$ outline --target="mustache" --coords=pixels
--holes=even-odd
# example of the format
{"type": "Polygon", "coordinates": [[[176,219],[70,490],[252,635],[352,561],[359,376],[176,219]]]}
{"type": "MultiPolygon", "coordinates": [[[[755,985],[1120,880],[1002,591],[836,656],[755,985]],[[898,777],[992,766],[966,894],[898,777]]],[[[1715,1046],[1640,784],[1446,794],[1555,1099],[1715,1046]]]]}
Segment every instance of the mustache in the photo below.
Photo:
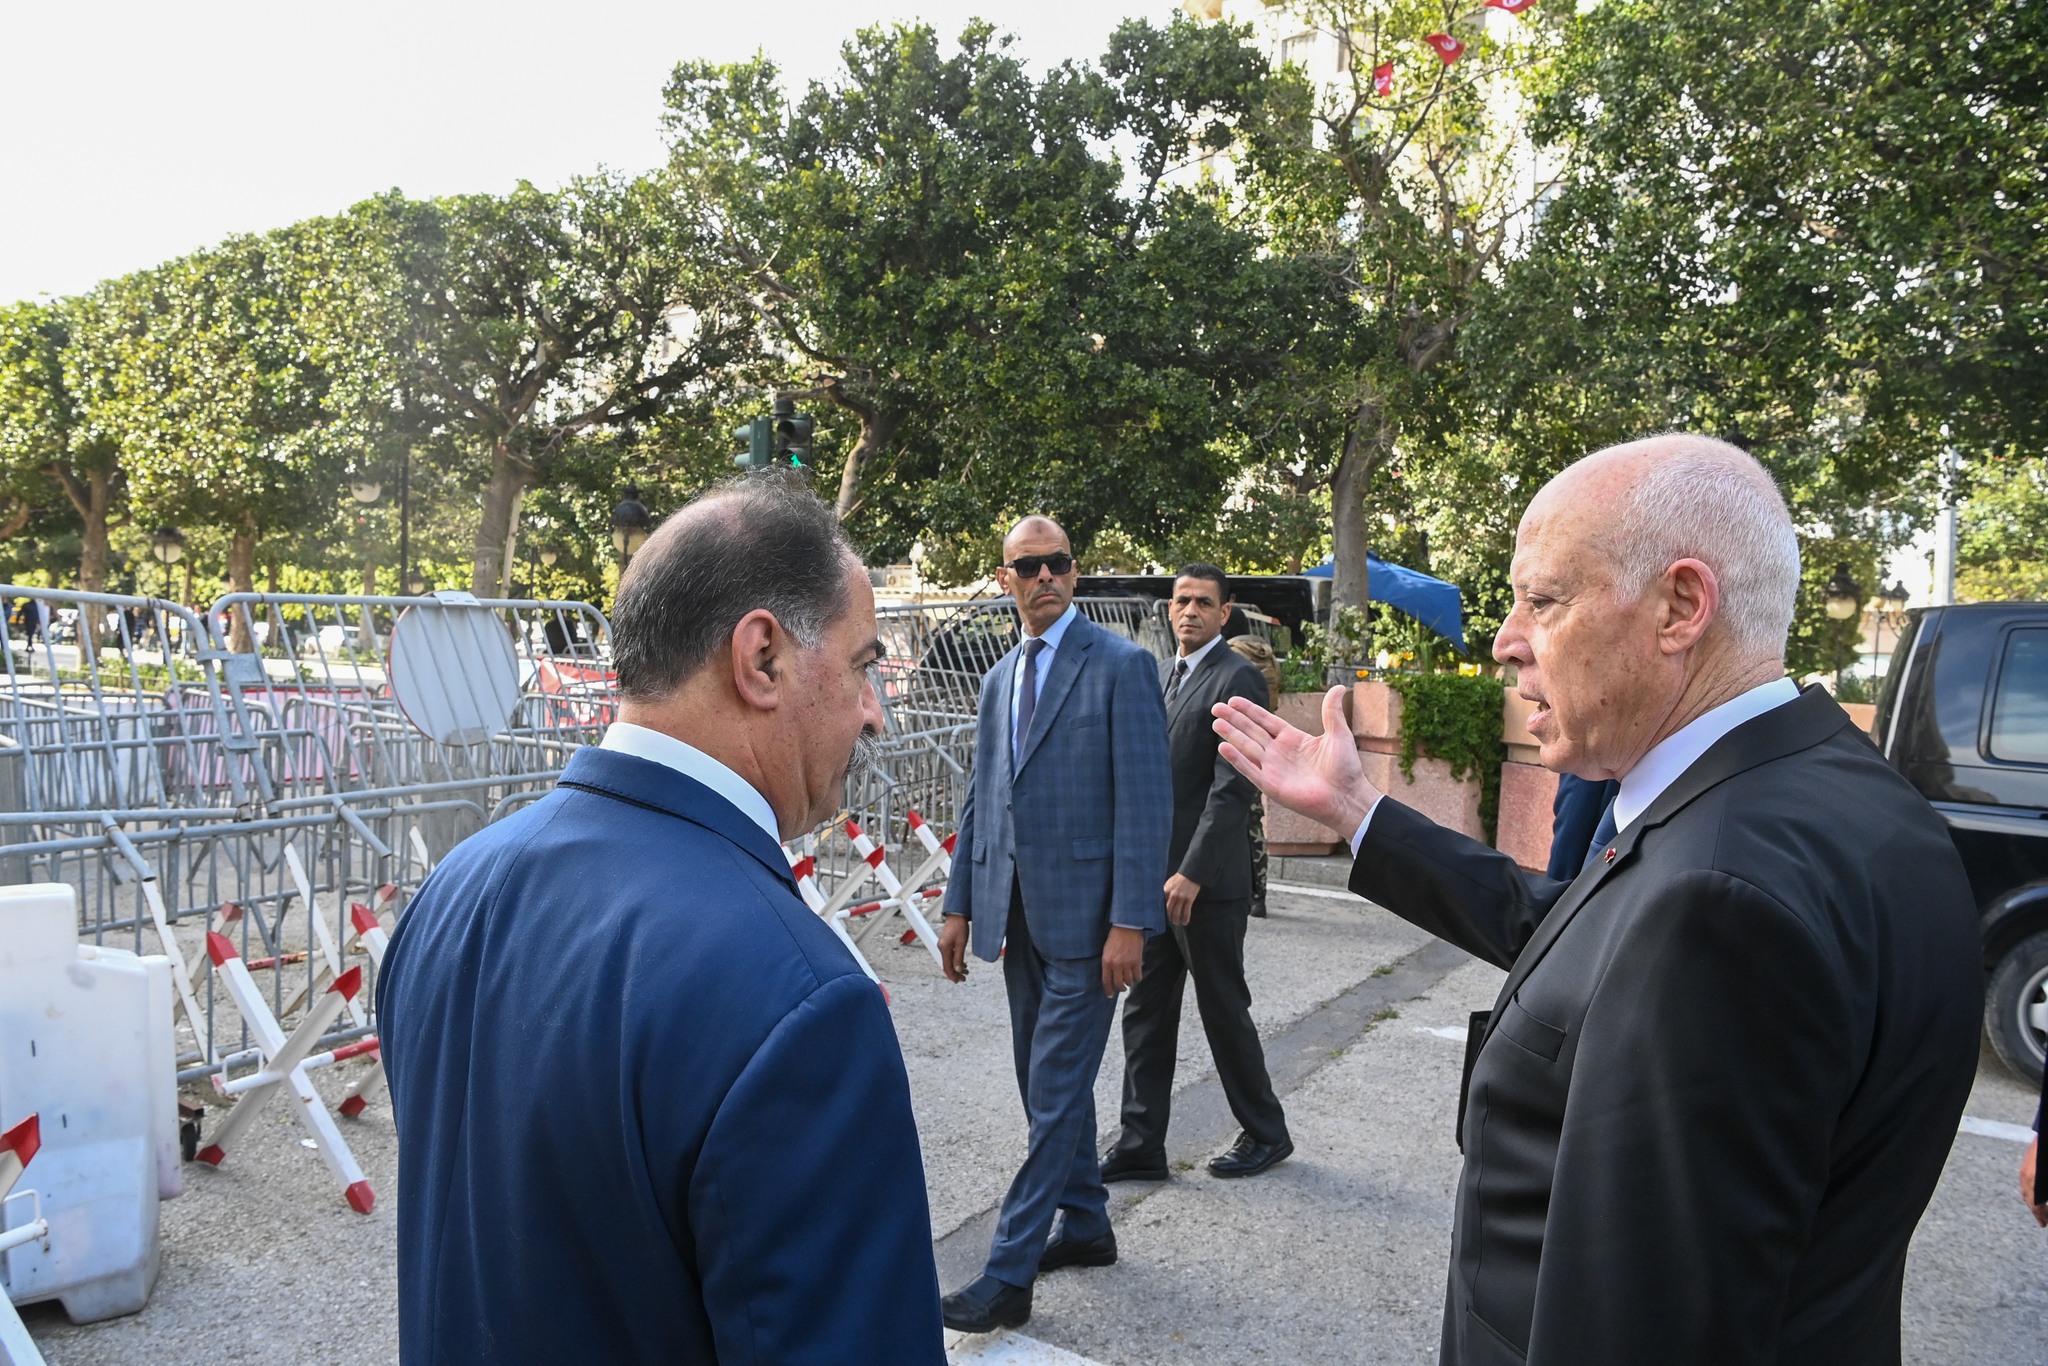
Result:
{"type": "Polygon", "coordinates": [[[870,733],[864,732],[856,738],[845,769],[845,778],[849,781],[876,771],[880,765],[880,748],[877,738],[870,733]]]}

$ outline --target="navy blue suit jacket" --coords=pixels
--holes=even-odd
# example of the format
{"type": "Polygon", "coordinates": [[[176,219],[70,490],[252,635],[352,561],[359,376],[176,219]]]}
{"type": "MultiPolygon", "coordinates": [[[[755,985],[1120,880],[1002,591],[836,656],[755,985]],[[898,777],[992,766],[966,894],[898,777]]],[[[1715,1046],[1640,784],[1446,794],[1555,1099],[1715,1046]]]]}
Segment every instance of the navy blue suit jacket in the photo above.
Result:
{"type": "Polygon", "coordinates": [[[1013,878],[1021,885],[1030,936],[1037,951],[1051,959],[1099,957],[1113,924],[1156,934],[1166,931],[1164,892],[1174,808],[1166,722],[1157,662],[1147,650],[1079,615],[1062,636],[1036,703],[1031,729],[1013,763],[1008,709],[1023,646],[1014,647],[982,682],[973,773],[961,817],[943,913],[970,919],[970,947],[982,960],[995,961],[1004,942],[1013,878]]]}
{"type": "Polygon", "coordinates": [[[377,990],[380,1024],[400,1143],[398,1274],[401,1354],[408,1366],[477,1362],[812,1363],[941,1366],[944,1360],[927,1200],[904,1063],[882,994],[798,896],[777,843],[723,798],[675,770],[632,756],[588,747],[575,754],[551,795],[460,844],[431,876],[398,925],[377,990]]]}

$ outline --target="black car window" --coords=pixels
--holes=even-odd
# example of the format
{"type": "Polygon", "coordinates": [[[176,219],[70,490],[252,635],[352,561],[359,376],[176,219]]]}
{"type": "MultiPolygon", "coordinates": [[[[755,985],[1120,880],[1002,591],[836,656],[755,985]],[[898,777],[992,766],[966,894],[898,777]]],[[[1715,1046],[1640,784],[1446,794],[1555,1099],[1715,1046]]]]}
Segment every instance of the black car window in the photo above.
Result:
{"type": "Polygon", "coordinates": [[[2048,763],[2048,629],[2023,629],[2010,633],[1998,678],[1991,719],[1989,751],[1992,758],[2009,762],[2048,763]]]}

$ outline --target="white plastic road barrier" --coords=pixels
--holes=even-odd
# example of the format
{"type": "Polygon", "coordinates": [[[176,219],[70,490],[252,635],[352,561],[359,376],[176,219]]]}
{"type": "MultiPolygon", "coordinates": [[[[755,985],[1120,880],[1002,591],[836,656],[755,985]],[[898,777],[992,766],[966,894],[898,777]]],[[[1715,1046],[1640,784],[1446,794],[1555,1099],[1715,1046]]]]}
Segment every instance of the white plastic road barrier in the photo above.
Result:
{"type": "MultiPolygon", "coordinates": [[[[322,983],[330,977],[338,979],[342,970],[340,951],[331,928],[321,914],[303,863],[296,849],[288,843],[284,847],[285,862],[311,922],[313,936],[327,971],[315,979],[322,983]]],[[[307,983],[302,981],[284,1001],[280,1014],[288,1015],[296,1010],[306,995],[307,983]]],[[[344,1006],[353,1024],[360,1028],[367,1023],[367,1017],[360,1003],[350,998],[344,1006]]],[[[258,960],[249,967],[274,966],[274,962],[258,960]]],[[[293,960],[303,962],[306,955],[302,953],[293,960]]]]}
{"type": "Polygon", "coordinates": [[[301,1102],[295,1111],[336,1179],[343,1185],[346,1202],[359,1213],[370,1213],[375,1197],[326,1106],[306,1074],[314,1068],[376,1051],[377,1041],[369,1039],[316,1055],[314,1047],[347,1007],[361,984],[361,967],[351,968],[319,995],[290,1037],[285,1035],[230,939],[214,931],[208,935],[208,952],[244,1022],[257,1041],[261,1062],[255,1074],[232,1080],[217,1075],[214,1085],[223,1093],[240,1097],[196,1157],[201,1161],[218,1167],[265,1104],[287,1085],[301,1102]]]}
{"type": "Polygon", "coordinates": [[[885,906],[892,906],[908,923],[911,930],[926,947],[936,962],[941,962],[936,933],[917,904],[926,897],[906,895],[904,886],[886,862],[885,851],[874,843],[853,819],[844,821],[844,831],[857,852],[868,865],[888,895],[881,906],[875,908],[878,912],[885,906]]]}
{"type": "MultiPolygon", "coordinates": [[[[350,904],[353,938],[361,943],[375,966],[381,971],[389,938],[372,906],[358,902],[350,904]]],[[[343,1117],[354,1119],[360,1116],[369,1104],[367,1095],[385,1083],[385,1074],[379,1055],[369,1068],[349,1086],[338,1108],[343,1117]]],[[[378,906],[386,905],[397,897],[397,887],[386,883],[378,892],[378,906]]]]}
{"type": "MultiPolygon", "coordinates": [[[[159,1262],[158,1203],[181,1190],[176,1099],[173,997],[175,974],[169,959],[77,943],[76,890],[55,882],[0,888],[0,1126],[12,1134],[29,1114],[40,1115],[36,1184],[49,1237],[24,1242],[0,1256],[0,1283],[16,1305],[58,1299],[73,1321],[88,1322],[141,1310],[154,1286],[159,1262]]],[[[29,1215],[22,1201],[0,1209],[0,1227],[15,1230],[29,1215]]]]}
{"type": "Polygon", "coordinates": [[[815,879],[816,859],[811,855],[798,856],[784,846],[784,853],[791,863],[791,873],[807,906],[823,920],[826,925],[839,939],[865,974],[879,985],[879,978],[844,927],[833,906],[824,896],[815,879]]]}
{"type": "MultiPolygon", "coordinates": [[[[49,1225],[41,1213],[39,1192],[29,1189],[11,1195],[12,1189],[39,1148],[39,1116],[33,1114],[0,1134],[0,1212],[11,1201],[25,1199],[33,1202],[27,1221],[17,1224],[0,1217],[0,1262],[9,1249],[33,1242],[43,1243],[47,1252],[49,1225]]],[[[0,1366],[44,1366],[44,1361],[7,1296],[0,1294],[0,1366]]]]}
{"type": "Polygon", "coordinates": [[[952,864],[952,855],[957,839],[957,832],[940,840],[915,807],[906,811],[907,824],[926,850],[932,861],[926,866],[934,868],[945,875],[950,876],[952,864]]]}

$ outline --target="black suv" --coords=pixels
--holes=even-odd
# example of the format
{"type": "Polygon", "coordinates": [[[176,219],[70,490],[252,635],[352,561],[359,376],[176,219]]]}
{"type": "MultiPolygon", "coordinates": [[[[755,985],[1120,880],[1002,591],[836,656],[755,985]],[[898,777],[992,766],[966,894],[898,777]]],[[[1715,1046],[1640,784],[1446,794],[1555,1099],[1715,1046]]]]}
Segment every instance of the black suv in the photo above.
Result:
{"type": "Polygon", "coordinates": [[[1878,701],[1872,736],[1891,763],[1942,813],[1963,861],[1981,914],[1982,940],[1988,977],[1985,1023],[1991,1045],[2005,1063],[2030,1083],[2041,1078],[2048,1041],[2048,603],[1998,603],[1920,609],[1910,613],[1878,701]]]}

